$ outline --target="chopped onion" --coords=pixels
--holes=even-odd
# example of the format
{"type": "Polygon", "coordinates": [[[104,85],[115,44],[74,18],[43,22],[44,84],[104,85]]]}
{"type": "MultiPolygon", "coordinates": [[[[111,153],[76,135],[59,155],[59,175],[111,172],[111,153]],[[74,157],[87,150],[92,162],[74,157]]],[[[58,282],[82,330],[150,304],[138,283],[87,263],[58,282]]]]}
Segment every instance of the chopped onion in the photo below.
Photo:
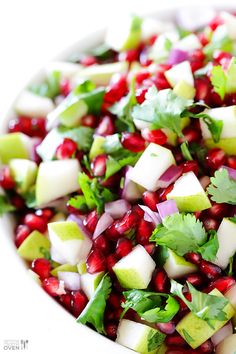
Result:
{"type": "Polygon", "coordinates": [[[173,48],[170,53],[169,56],[168,60],[168,64],[173,65],[179,64],[180,63],[189,59],[189,57],[188,52],[182,50],[177,48],[173,48]]]}
{"type": "Polygon", "coordinates": [[[81,215],[81,217],[74,214],[70,214],[67,219],[67,221],[72,221],[76,222],[79,227],[83,233],[89,237],[91,237],[91,235],[85,227],[83,223],[83,219],[84,219],[81,215]]]}
{"type": "Polygon", "coordinates": [[[199,180],[201,185],[204,190],[205,190],[210,183],[210,177],[208,176],[202,176],[199,180]]]}
{"type": "Polygon", "coordinates": [[[231,321],[229,321],[229,322],[215,333],[214,334],[211,338],[213,345],[216,346],[223,340],[227,337],[231,335],[233,333],[233,329],[231,321]]]}
{"type": "Polygon", "coordinates": [[[162,188],[167,188],[167,187],[178,179],[182,173],[182,169],[180,166],[172,165],[162,174],[162,175],[159,179],[159,187],[162,188]]]}
{"type": "Polygon", "coordinates": [[[98,222],[93,235],[93,239],[97,238],[97,237],[101,234],[112,224],[114,220],[111,216],[111,215],[105,212],[102,215],[98,221],[98,222]]]}
{"type": "Polygon", "coordinates": [[[62,257],[64,256],[61,256],[55,248],[56,247],[52,246],[51,247],[50,251],[51,259],[54,261],[60,264],[64,264],[68,262],[62,257]]]}
{"type": "Polygon", "coordinates": [[[153,211],[148,207],[144,205],[139,205],[139,207],[143,210],[145,214],[144,215],[144,219],[147,221],[151,221],[155,226],[161,223],[161,221],[160,217],[158,213],[153,211]]]}
{"type": "Polygon", "coordinates": [[[130,180],[129,176],[133,168],[134,167],[128,166],[126,172],[124,182],[124,186],[121,195],[122,199],[124,199],[130,202],[134,202],[141,198],[142,196],[142,192],[137,184],[131,180],[130,180]]]}
{"type": "Polygon", "coordinates": [[[236,170],[227,166],[222,166],[222,168],[227,170],[230,178],[234,179],[235,181],[236,179],[236,170]]]}
{"type": "Polygon", "coordinates": [[[58,279],[62,281],[64,281],[64,287],[69,290],[73,291],[75,290],[79,290],[80,288],[80,276],[78,273],[74,272],[67,272],[59,271],[58,274],[58,279]]]}
{"type": "Polygon", "coordinates": [[[112,218],[115,219],[121,218],[131,207],[131,206],[126,200],[122,199],[107,203],[105,205],[105,212],[111,215],[112,218]]]}
{"type": "Polygon", "coordinates": [[[167,200],[163,202],[157,204],[157,209],[162,220],[163,220],[166,216],[174,214],[174,213],[178,213],[179,211],[176,204],[175,200],[167,200]]]}
{"type": "Polygon", "coordinates": [[[215,15],[216,14],[214,10],[212,8],[208,7],[204,7],[204,11],[203,8],[199,6],[200,7],[183,7],[179,9],[176,15],[176,21],[178,26],[189,31],[194,31],[199,29],[202,27],[206,26],[212,19],[215,15]]]}

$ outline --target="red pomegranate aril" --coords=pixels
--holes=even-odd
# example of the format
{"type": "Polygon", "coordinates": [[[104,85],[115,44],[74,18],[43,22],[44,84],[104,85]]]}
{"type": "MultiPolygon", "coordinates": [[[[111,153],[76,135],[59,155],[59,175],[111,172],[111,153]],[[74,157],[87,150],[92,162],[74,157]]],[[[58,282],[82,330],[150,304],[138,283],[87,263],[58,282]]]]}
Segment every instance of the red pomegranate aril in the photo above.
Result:
{"type": "Polygon", "coordinates": [[[116,241],[120,238],[120,234],[117,230],[116,228],[117,222],[115,222],[110,226],[109,226],[105,232],[105,236],[111,241],[116,241]]]}
{"type": "Polygon", "coordinates": [[[147,71],[140,71],[142,72],[138,72],[136,75],[136,82],[138,85],[142,84],[142,82],[146,79],[150,77],[150,73],[147,71]]]}
{"type": "Polygon", "coordinates": [[[31,267],[32,270],[39,275],[41,279],[49,278],[50,276],[51,265],[50,261],[44,258],[38,258],[34,260],[33,261],[31,267]]]}
{"type": "Polygon", "coordinates": [[[144,150],[145,148],[145,141],[140,134],[136,133],[123,132],[122,135],[121,142],[124,148],[130,151],[135,152],[140,152],[144,150]]]}
{"type": "Polygon", "coordinates": [[[204,260],[201,260],[200,264],[199,269],[208,279],[212,280],[220,276],[222,272],[221,268],[214,264],[204,260]]]}
{"type": "Polygon", "coordinates": [[[234,169],[236,169],[236,156],[228,156],[226,161],[226,165],[234,169]]]}
{"type": "Polygon", "coordinates": [[[219,226],[219,222],[216,220],[212,218],[206,218],[203,220],[203,224],[207,232],[208,231],[213,230],[217,230],[219,226]]]}
{"type": "Polygon", "coordinates": [[[187,346],[187,344],[185,340],[178,334],[173,334],[168,336],[167,336],[165,340],[165,343],[168,345],[172,346],[183,347],[187,346]]]}
{"type": "Polygon", "coordinates": [[[158,145],[162,145],[166,144],[167,140],[167,137],[165,133],[160,129],[154,130],[150,130],[147,128],[146,128],[142,130],[142,136],[146,141],[158,144],[158,145]]]}
{"type": "Polygon", "coordinates": [[[159,202],[161,202],[166,201],[167,197],[167,196],[172,190],[174,186],[174,184],[169,185],[167,188],[163,189],[160,189],[159,192],[160,193],[159,196],[159,202]]]}
{"type": "Polygon", "coordinates": [[[94,248],[99,250],[102,254],[107,255],[110,251],[110,246],[109,242],[106,237],[102,234],[95,238],[93,242],[94,248]]]}
{"type": "Polygon", "coordinates": [[[61,95],[65,96],[66,97],[70,92],[71,91],[70,82],[68,79],[62,79],[60,83],[60,91],[61,95]]]}
{"type": "Polygon", "coordinates": [[[186,141],[189,143],[198,142],[201,138],[201,134],[199,130],[195,129],[192,128],[194,127],[187,127],[183,129],[183,133],[184,137],[182,138],[178,138],[178,141],[180,144],[186,141]]]}
{"type": "Polygon", "coordinates": [[[84,225],[88,231],[92,234],[94,232],[99,219],[98,214],[96,210],[93,210],[93,211],[89,213],[86,217],[86,218],[83,223],[84,223],[84,225]]]}
{"type": "Polygon", "coordinates": [[[185,256],[184,256],[186,260],[196,265],[199,265],[202,259],[201,255],[197,253],[191,252],[187,252],[189,253],[185,254],[185,256]]]}
{"type": "Polygon", "coordinates": [[[208,25],[212,31],[216,31],[214,30],[219,26],[223,24],[223,19],[218,15],[216,15],[209,23],[208,25]]]}
{"type": "Polygon", "coordinates": [[[129,210],[122,219],[117,222],[115,227],[117,231],[120,235],[127,234],[133,230],[136,227],[139,220],[138,214],[133,211],[134,210],[129,210]]]}
{"type": "Polygon", "coordinates": [[[112,104],[120,100],[126,93],[128,89],[127,85],[127,81],[125,75],[119,74],[117,74],[113,76],[111,81],[109,85],[106,90],[106,92],[104,96],[104,102],[112,104]]]}
{"type": "Polygon", "coordinates": [[[227,59],[227,61],[231,60],[232,56],[230,53],[221,51],[219,50],[215,50],[213,54],[213,58],[217,64],[222,65],[227,59]]]}
{"type": "Polygon", "coordinates": [[[8,190],[14,189],[16,185],[14,180],[10,173],[10,169],[9,167],[5,167],[1,169],[0,174],[0,185],[3,189],[8,190]]]}
{"type": "Polygon", "coordinates": [[[163,269],[159,269],[154,273],[152,283],[153,281],[153,286],[156,292],[166,292],[168,291],[170,286],[170,282],[166,273],[163,269]]]}
{"type": "Polygon", "coordinates": [[[136,49],[131,49],[125,52],[121,52],[118,57],[119,61],[126,61],[130,63],[134,62],[132,61],[137,61],[139,57],[139,51],[136,49]]]}
{"type": "Polygon", "coordinates": [[[108,304],[114,308],[120,308],[121,302],[121,297],[116,293],[112,292],[109,296],[108,301],[107,299],[108,304]]]}
{"type": "Polygon", "coordinates": [[[90,66],[98,63],[97,62],[97,61],[95,57],[93,56],[87,56],[83,57],[80,61],[80,65],[81,64],[85,66],[90,66]]]}
{"type": "Polygon", "coordinates": [[[93,115],[89,114],[91,115],[87,115],[83,117],[82,117],[81,121],[81,125],[86,127],[95,128],[97,125],[97,117],[93,115]]]}
{"type": "Polygon", "coordinates": [[[80,290],[76,291],[74,291],[71,293],[72,297],[72,303],[71,301],[72,308],[72,312],[75,317],[78,317],[83,310],[87,304],[88,300],[85,294],[80,290]]]}
{"type": "Polygon", "coordinates": [[[48,208],[44,208],[46,209],[39,209],[35,211],[35,215],[42,217],[47,221],[52,218],[54,213],[52,212],[54,211],[48,208]]]}
{"type": "Polygon", "coordinates": [[[192,274],[187,276],[186,281],[187,281],[192,284],[192,285],[196,287],[200,286],[204,283],[204,279],[202,275],[195,273],[197,274],[192,274]]]}
{"type": "Polygon", "coordinates": [[[194,72],[199,69],[203,67],[204,65],[205,56],[202,50],[200,49],[194,49],[196,50],[192,51],[189,58],[192,71],[194,72]]]}
{"type": "Polygon", "coordinates": [[[72,295],[69,293],[65,294],[64,294],[60,296],[59,300],[60,302],[63,306],[64,307],[69,311],[71,311],[72,301],[72,295]]]}
{"type": "Polygon", "coordinates": [[[225,277],[221,277],[210,283],[207,288],[207,292],[209,292],[215,288],[219,290],[220,292],[224,293],[232,287],[235,283],[235,279],[231,276],[223,276],[225,277]]]}
{"type": "Polygon", "coordinates": [[[113,269],[112,269],[114,265],[118,262],[118,260],[115,254],[112,254],[108,255],[106,259],[107,264],[107,268],[109,272],[109,273],[113,273],[113,269]]]}
{"type": "Polygon", "coordinates": [[[138,88],[135,93],[136,99],[139,104],[142,104],[145,100],[145,96],[148,90],[148,88],[144,87],[140,88],[138,88]]]}
{"type": "Polygon", "coordinates": [[[106,167],[107,155],[103,154],[101,155],[99,155],[94,158],[91,165],[91,168],[94,176],[98,177],[99,176],[104,176],[106,171],[106,167]]]}
{"type": "Polygon", "coordinates": [[[109,116],[104,116],[99,123],[97,128],[96,130],[96,134],[99,135],[103,136],[112,135],[114,133],[115,129],[114,124],[111,117],[109,116]]]}
{"type": "Polygon", "coordinates": [[[198,349],[199,349],[200,353],[205,354],[210,354],[214,352],[214,346],[210,339],[206,341],[201,345],[200,346],[198,349]]]}
{"type": "Polygon", "coordinates": [[[204,101],[205,103],[209,103],[210,101],[210,86],[211,88],[210,80],[206,77],[202,78],[196,78],[195,81],[195,87],[196,91],[195,98],[197,101],[204,101]]]}
{"type": "Polygon", "coordinates": [[[13,194],[15,195],[10,196],[10,200],[11,204],[15,207],[15,209],[19,211],[19,210],[23,210],[25,207],[25,203],[24,198],[17,194],[13,194]]]}
{"type": "Polygon", "coordinates": [[[59,280],[57,278],[53,277],[48,277],[50,278],[45,278],[42,283],[42,286],[45,291],[50,295],[54,297],[58,296],[59,295],[58,291],[60,286],[59,280]]]}
{"type": "Polygon", "coordinates": [[[211,208],[207,209],[207,212],[208,216],[213,217],[211,218],[221,219],[225,216],[227,215],[228,209],[229,209],[227,204],[222,203],[222,204],[221,204],[216,203],[212,204],[211,208]]]}
{"type": "Polygon", "coordinates": [[[117,331],[118,325],[114,322],[110,322],[106,324],[105,325],[105,330],[106,334],[108,337],[109,338],[114,340],[115,339],[117,335],[117,331]]]}
{"type": "Polygon", "coordinates": [[[198,34],[198,38],[201,43],[203,47],[207,45],[209,42],[208,38],[207,38],[205,33],[202,32],[198,34]]]}
{"type": "Polygon", "coordinates": [[[88,273],[93,274],[97,272],[104,271],[106,270],[106,260],[102,254],[102,253],[97,250],[92,250],[88,256],[86,263],[88,273]]]}
{"type": "Polygon", "coordinates": [[[66,138],[65,138],[61,144],[57,147],[56,151],[56,155],[57,159],[67,159],[72,157],[72,155],[74,155],[77,149],[77,145],[72,139],[66,138]]]}
{"type": "Polygon", "coordinates": [[[152,78],[152,80],[154,84],[158,90],[166,89],[170,88],[170,85],[166,78],[164,74],[164,72],[157,72],[155,76],[155,77],[152,78]]]}
{"type": "Polygon", "coordinates": [[[132,209],[134,213],[136,213],[139,218],[143,218],[144,214],[144,212],[140,207],[139,205],[134,205],[132,209]]]}
{"type": "Polygon", "coordinates": [[[143,193],[142,198],[143,201],[145,205],[149,207],[152,211],[157,211],[157,207],[156,206],[159,202],[160,201],[157,193],[155,192],[147,191],[143,193]]]}
{"type": "Polygon", "coordinates": [[[196,161],[192,160],[193,161],[187,161],[185,162],[181,165],[183,169],[183,173],[186,173],[191,171],[195,173],[196,177],[198,174],[198,169],[199,171],[198,163],[196,161]]]}
{"type": "Polygon", "coordinates": [[[116,248],[115,252],[118,258],[122,258],[129,254],[132,250],[133,247],[132,242],[131,240],[125,238],[121,238],[117,241],[116,248]]]}
{"type": "Polygon", "coordinates": [[[226,161],[226,155],[224,151],[218,148],[213,148],[207,152],[206,159],[206,163],[208,167],[214,170],[216,170],[223,165],[226,161]]]}
{"type": "Polygon", "coordinates": [[[144,247],[147,253],[152,256],[153,255],[154,255],[156,248],[155,244],[151,243],[144,245],[144,247]]]}
{"type": "Polygon", "coordinates": [[[145,245],[149,244],[149,239],[154,229],[153,224],[143,219],[141,219],[137,227],[136,232],[136,239],[137,243],[142,244],[140,245],[145,245]]]}
{"type": "Polygon", "coordinates": [[[161,331],[162,333],[167,334],[173,334],[175,331],[175,323],[171,321],[170,322],[164,323],[157,323],[156,325],[157,329],[161,331]]]}
{"type": "Polygon", "coordinates": [[[32,230],[38,230],[38,231],[43,233],[45,232],[47,228],[47,224],[43,218],[31,213],[29,214],[27,214],[24,219],[24,223],[32,230]]]}
{"type": "Polygon", "coordinates": [[[24,225],[18,225],[16,231],[15,244],[17,248],[18,248],[29,235],[31,232],[30,228],[28,226],[24,225]]]}

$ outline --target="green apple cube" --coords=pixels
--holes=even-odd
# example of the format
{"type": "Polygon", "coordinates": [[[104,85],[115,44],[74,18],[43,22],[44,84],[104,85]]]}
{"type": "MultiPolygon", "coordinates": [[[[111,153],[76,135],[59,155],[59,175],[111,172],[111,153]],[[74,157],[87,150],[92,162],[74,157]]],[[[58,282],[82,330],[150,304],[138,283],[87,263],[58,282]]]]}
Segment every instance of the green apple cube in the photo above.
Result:
{"type": "Polygon", "coordinates": [[[40,279],[39,275],[30,269],[28,269],[28,273],[33,280],[39,285],[40,285],[42,284],[40,279]]]}
{"type": "Polygon", "coordinates": [[[104,272],[98,272],[93,274],[87,273],[81,275],[81,288],[89,300],[90,299],[91,299],[94,294],[96,289],[104,275],[104,272]]]}
{"type": "Polygon", "coordinates": [[[120,260],[113,266],[113,270],[118,280],[122,287],[132,289],[146,289],[149,283],[150,283],[151,277],[156,265],[152,258],[147,252],[143,246],[137,245],[128,255],[124,257],[120,260]]]}
{"type": "Polygon", "coordinates": [[[94,159],[97,156],[104,153],[105,152],[104,149],[105,137],[101,136],[95,136],[90,150],[89,155],[90,160],[94,159]]]}
{"type": "Polygon", "coordinates": [[[9,133],[11,134],[7,134],[0,136],[0,159],[2,163],[2,164],[6,164],[12,159],[29,159],[30,152],[29,151],[32,144],[31,145],[31,140],[29,137],[22,133],[9,133]]]}
{"type": "Polygon", "coordinates": [[[121,18],[123,19],[121,24],[120,19],[117,19],[114,24],[114,21],[108,29],[105,41],[108,46],[116,51],[124,51],[137,48],[140,43],[142,33],[141,29],[142,23],[142,19],[137,16],[125,16],[121,18]]]}
{"type": "Polygon", "coordinates": [[[191,171],[184,174],[176,181],[172,190],[167,196],[167,200],[174,199],[180,212],[192,212],[199,211],[207,209],[211,207],[210,201],[195,174],[191,171]]]}
{"type": "Polygon", "coordinates": [[[54,222],[48,224],[49,238],[51,242],[52,246],[58,253],[58,254],[62,256],[66,263],[71,264],[69,265],[74,265],[81,261],[81,260],[85,260],[92,246],[92,241],[84,233],[75,222],[71,221],[62,221],[60,222],[54,222]]]}
{"type": "Polygon", "coordinates": [[[20,193],[24,193],[28,191],[28,190],[35,182],[37,174],[37,164],[33,161],[32,161],[25,159],[12,159],[9,164],[11,174],[13,177],[18,186],[18,189],[20,193]]]}
{"type": "Polygon", "coordinates": [[[174,45],[179,39],[179,35],[177,31],[176,30],[172,30],[167,32],[166,32],[159,35],[150,49],[148,56],[150,59],[157,63],[163,63],[167,61],[171,48],[168,48],[174,45]],[[171,46],[167,46],[167,42],[171,44],[171,46]]]}
{"type": "Polygon", "coordinates": [[[64,160],[59,160],[44,162],[40,164],[36,181],[36,201],[38,206],[44,205],[56,199],[64,196],[76,191],[79,187],[78,182],[78,175],[81,170],[80,164],[77,159],[66,159],[64,160]]]}
{"type": "Polygon", "coordinates": [[[208,149],[215,148],[219,148],[223,150],[229,155],[236,155],[236,138],[234,137],[235,138],[230,138],[222,139],[217,143],[214,142],[213,139],[208,139],[204,141],[205,145],[208,149]]]}
{"type": "Polygon", "coordinates": [[[197,271],[197,266],[185,260],[185,258],[178,255],[172,251],[173,250],[168,249],[168,256],[163,266],[169,278],[174,279],[180,278],[197,271]]]}
{"type": "Polygon", "coordinates": [[[129,320],[125,319],[122,319],[119,324],[117,332],[117,337],[116,342],[130,349],[143,354],[152,353],[160,347],[165,338],[165,335],[161,333],[157,330],[153,328],[146,325],[129,320]]]}
{"type": "Polygon", "coordinates": [[[201,49],[202,47],[201,43],[198,38],[197,35],[193,34],[189,34],[177,42],[173,47],[181,50],[186,51],[188,52],[193,51],[197,49],[201,49]]]}
{"type": "Polygon", "coordinates": [[[55,268],[51,271],[51,275],[55,276],[56,277],[58,276],[58,272],[77,272],[77,266],[75,265],[67,264],[63,264],[61,265],[60,265],[55,268]]]}
{"type": "Polygon", "coordinates": [[[193,99],[195,95],[196,91],[194,87],[184,80],[181,79],[174,87],[173,91],[176,95],[186,99],[193,99]]]}
{"type": "Polygon", "coordinates": [[[40,96],[33,93],[29,91],[25,90],[20,95],[17,100],[15,104],[15,110],[19,115],[23,115],[25,116],[34,118],[35,117],[46,117],[48,113],[50,113],[55,107],[54,103],[53,102],[50,98],[40,96]]]}
{"type": "Polygon", "coordinates": [[[50,246],[50,242],[46,236],[41,233],[37,231],[33,231],[23,242],[18,249],[17,252],[21,257],[28,261],[32,261],[37,258],[43,258],[45,255],[45,251],[49,252],[50,246]]]}
{"type": "Polygon", "coordinates": [[[176,65],[175,65],[170,69],[166,71],[165,72],[165,76],[167,80],[172,87],[174,87],[182,81],[188,85],[192,88],[194,88],[194,80],[191,68],[189,61],[184,61],[180,63],[176,65]]]}
{"type": "Polygon", "coordinates": [[[81,79],[85,79],[90,80],[94,83],[99,86],[103,86],[108,85],[110,80],[113,75],[118,74],[126,74],[128,70],[128,63],[124,61],[122,62],[118,62],[99,65],[94,65],[84,68],[80,71],[78,73],[74,79],[75,83],[77,83],[81,82],[81,79]]]}
{"type": "MultiPolygon", "coordinates": [[[[234,309],[230,303],[228,303],[223,310],[228,318],[224,321],[218,320],[212,320],[212,324],[213,328],[205,321],[201,319],[191,312],[181,319],[176,328],[177,331],[193,349],[198,347],[207,340],[215,333],[221,328],[233,317],[234,313],[234,309]]],[[[224,297],[216,288],[209,293],[212,295],[224,297]]]]}
{"type": "Polygon", "coordinates": [[[234,56],[231,60],[231,61],[227,70],[227,74],[226,89],[226,93],[235,93],[236,91],[236,84],[235,80],[236,74],[236,60],[234,56]]]}
{"type": "Polygon", "coordinates": [[[175,160],[171,150],[156,144],[150,143],[141,156],[135,165],[133,169],[130,174],[130,179],[141,186],[150,191],[156,191],[159,187],[159,182],[158,180],[161,176],[171,165],[175,164],[175,160]]]}
{"type": "Polygon", "coordinates": [[[223,19],[225,27],[226,27],[228,36],[233,40],[236,40],[236,21],[235,16],[227,12],[224,11],[220,13],[220,17],[223,19]]]}
{"type": "Polygon", "coordinates": [[[223,219],[217,231],[217,235],[219,246],[218,251],[216,255],[216,259],[213,262],[219,266],[223,269],[225,269],[228,265],[230,261],[230,258],[235,255],[236,249],[236,223],[227,218],[223,218],[223,219]]]}
{"type": "Polygon", "coordinates": [[[235,354],[236,344],[236,333],[235,333],[228,336],[217,345],[216,349],[215,354],[235,354]]]}
{"type": "Polygon", "coordinates": [[[53,61],[48,63],[45,69],[47,75],[49,76],[55,72],[59,72],[62,78],[66,79],[70,79],[82,69],[83,67],[82,65],[75,63],[59,61],[53,61]]]}

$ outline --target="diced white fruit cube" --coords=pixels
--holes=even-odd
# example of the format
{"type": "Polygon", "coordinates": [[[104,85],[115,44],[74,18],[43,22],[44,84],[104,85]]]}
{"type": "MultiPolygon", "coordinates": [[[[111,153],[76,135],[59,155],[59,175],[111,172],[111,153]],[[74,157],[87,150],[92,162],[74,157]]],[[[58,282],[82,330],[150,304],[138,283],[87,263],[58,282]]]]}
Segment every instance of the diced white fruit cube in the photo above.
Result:
{"type": "Polygon", "coordinates": [[[173,22],[167,21],[162,21],[155,19],[151,18],[147,18],[143,20],[142,27],[142,40],[145,41],[149,40],[151,36],[155,35],[169,31],[175,30],[173,22]]]}
{"type": "Polygon", "coordinates": [[[60,72],[62,78],[69,79],[74,76],[77,72],[83,68],[83,66],[79,64],[69,62],[57,61],[52,61],[54,62],[49,62],[46,66],[45,71],[46,69],[46,74],[49,75],[53,73],[54,72],[60,72]]]}
{"type": "Polygon", "coordinates": [[[81,275],[81,288],[89,300],[94,294],[96,289],[102,278],[104,274],[104,272],[98,272],[93,274],[87,273],[81,275]]]}
{"type": "Polygon", "coordinates": [[[163,266],[169,278],[176,279],[197,271],[197,267],[193,264],[185,260],[183,257],[179,256],[171,250],[169,248],[168,252],[168,256],[163,266]]]}
{"type": "Polygon", "coordinates": [[[166,78],[172,87],[174,87],[182,81],[183,81],[188,84],[192,87],[194,87],[194,80],[191,68],[189,61],[184,61],[180,63],[176,65],[175,65],[170,69],[165,72],[165,74],[166,78]]]}
{"type": "Polygon", "coordinates": [[[202,47],[201,43],[198,38],[195,34],[192,34],[188,35],[183,38],[174,45],[174,49],[175,48],[185,51],[192,51],[198,49],[199,49],[202,47]]]}
{"type": "Polygon", "coordinates": [[[225,25],[226,26],[228,35],[231,39],[236,40],[236,17],[228,12],[222,12],[221,11],[220,16],[223,20],[225,25]]]}
{"type": "Polygon", "coordinates": [[[55,108],[55,106],[53,102],[50,98],[40,96],[33,93],[29,91],[25,90],[20,95],[17,100],[15,104],[15,111],[19,114],[30,117],[40,117],[44,118],[50,112],[55,108]]]}
{"type": "Polygon", "coordinates": [[[29,188],[29,187],[33,185],[35,181],[37,173],[37,164],[33,161],[26,159],[12,159],[9,164],[10,170],[12,175],[18,186],[19,192],[22,193],[26,192],[29,188]]]}
{"type": "Polygon", "coordinates": [[[154,261],[150,255],[147,252],[143,246],[137,245],[128,255],[124,257],[120,260],[113,266],[113,270],[115,273],[122,287],[127,288],[146,289],[151,279],[152,274],[156,266],[154,261]]]}
{"type": "Polygon", "coordinates": [[[175,164],[175,160],[171,150],[168,149],[154,143],[150,143],[141,156],[134,167],[130,175],[130,179],[148,190],[152,191],[156,191],[159,187],[159,183],[158,179],[171,165],[175,164]]]}

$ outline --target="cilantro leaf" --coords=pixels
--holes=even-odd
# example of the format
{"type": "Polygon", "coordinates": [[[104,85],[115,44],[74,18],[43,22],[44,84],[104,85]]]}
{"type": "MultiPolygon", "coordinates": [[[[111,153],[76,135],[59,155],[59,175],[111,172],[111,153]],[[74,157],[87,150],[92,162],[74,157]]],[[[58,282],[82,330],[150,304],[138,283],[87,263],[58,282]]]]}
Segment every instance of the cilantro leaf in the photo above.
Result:
{"type": "Polygon", "coordinates": [[[220,50],[220,51],[232,53],[234,48],[234,44],[233,40],[226,35],[226,33],[220,33],[220,34],[215,31],[212,38],[211,42],[204,47],[203,50],[204,53],[209,59],[212,58],[213,54],[215,50],[220,50]]]}
{"type": "Polygon", "coordinates": [[[147,338],[148,342],[148,352],[151,352],[157,349],[164,341],[166,337],[166,335],[158,331],[153,329],[154,330],[150,330],[147,338]]]}
{"type": "Polygon", "coordinates": [[[221,120],[216,120],[211,117],[207,114],[203,112],[203,113],[194,114],[190,114],[191,119],[192,118],[196,118],[203,119],[204,123],[206,124],[210,132],[211,132],[212,138],[215,143],[219,142],[223,126],[223,121],[221,120]]]}
{"type": "Polygon", "coordinates": [[[139,290],[132,290],[123,292],[126,300],[125,303],[122,303],[122,307],[125,309],[123,313],[124,313],[130,308],[134,310],[141,317],[147,321],[152,323],[161,322],[165,323],[171,320],[179,310],[179,305],[177,301],[173,297],[168,294],[160,293],[150,292],[139,290]]]}
{"type": "Polygon", "coordinates": [[[229,302],[225,297],[223,297],[207,294],[199,291],[194,288],[191,284],[187,282],[188,286],[192,301],[188,301],[183,294],[183,290],[184,286],[172,279],[171,282],[171,288],[170,292],[173,294],[178,296],[196,316],[208,322],[208,324],[212,326],[211,321],[215,319],[222,321],[228,320],[226,314],[223,310],[229,302]]]}
{"type": "Polygon", "coordinates": [[[85,197],[80,195],[78,195],[69,199],[68,204],[76,209],[80,210],[80,211],[85,213],[88,212],[88,208],[85,197]]]}
{"type": "Polygon", "coordinates": [[[211,74],[210,79],[216,93],[218,93],[222,100],[224,99],[226,93],[227,81],[227,77],[222,67],[220,65],[218,66],[214,66],[211,71],[211,74]]]}
{"type": "Polygon", "coordinates": [[[193,159],[189,150],[188,143],[187,141],[186,141],[182,143],[180,147],[181,149],[182,154],[185,159],[189,161],[193,160],[193,159]]]}
{"type": "Polygon", "coordinates": [[[54,71],[49,75],[44,83],[38,84],[34,84],[29,87],[29,90],[34,93],[40,96],[51,98],[55,98],[56,96],[60,94],[60,84],[61,76],[60,72],[56,71],[54,71]]]}
{"type": "Polygon", "coordinates": [[[214,177],[210,177],[211,183],[207,189],[207,192],[211,195],[211,199],[216,202],[219,203],[226,203],[234,205],[236,205],[236,182],[235,180],[230,178],[227,170],[225,169],[220,169],[215,172],[214,177]]]}
{"type": "Polygon", "coordinates": [[[194,252],[198,251],[199,247],[205,243],[207,239],[207,235],[204,229],[203,225],[194,215],[190,214],[174,214],[164,218],[162,225],[158,225],[151,235],[150,241],[154,241],[158,245],[166,246],[174,251],[177,255],[183,256],[185,253],[193,251],[194,252]]]}
{"type": "Polygon", "coordinates": [[[10,212],[15,211],[15,207],[9,202],[7,197],[4,195],[0,195],[0,216],[1,216],[6,213],[10,212]]]}
{"type": "Polygon", "coordinates": [[[216,256],[219,246],[217,235],[216,231],[212,230],[211,229],[209,240],[198,249],[198,252],[203,256],[201,257],[208,261],[212,261],[215,260],[216,256]]]}
{"type": "Polygon", "coordinates": [[[37,205],[36,201],[35,186],[32,186],[28,191],[23,194],[22,195],[23,199],[24,198],[26,206],[29,208],[35,208],[37,205]]]}
{"type": "Polygon", "coordinates": [[[184,111],[192,104],[192,100],[187,100],[176,95],[171,89],[167,89],[159,91],[157,91],[156,86],[151,86],[146,94],[146,98],[144,102],[140,105],[135,106],[132,115],[134,119],[146,121],[152,123],[152,128],[156,129],[163,128],[168,128],[175,132],[178,136],[183,137],[181,126],[181,116],[184,111]]]}
{"type": "Polygon", "coordinates": [[[115,55],[115,52],[111,49],[105,44],[102,44],[98,46],[91,50],[90,50],[89,54],[90,54],[95,57],[100,61],[106,61],[113,59],[115,55]]]}
{"type": "Polygon", "coordinates": [[[77,319],[77,322],[84,324],[89,323],[93,325],[97,331],[97,332],[105,334],[104,324],[103,322],[104,318],[104,314],[106,305],[106,301],[111,291],[112,283],[110,277],[107,275],[105,275],[100,282],[93,296],[77,319]]]}

